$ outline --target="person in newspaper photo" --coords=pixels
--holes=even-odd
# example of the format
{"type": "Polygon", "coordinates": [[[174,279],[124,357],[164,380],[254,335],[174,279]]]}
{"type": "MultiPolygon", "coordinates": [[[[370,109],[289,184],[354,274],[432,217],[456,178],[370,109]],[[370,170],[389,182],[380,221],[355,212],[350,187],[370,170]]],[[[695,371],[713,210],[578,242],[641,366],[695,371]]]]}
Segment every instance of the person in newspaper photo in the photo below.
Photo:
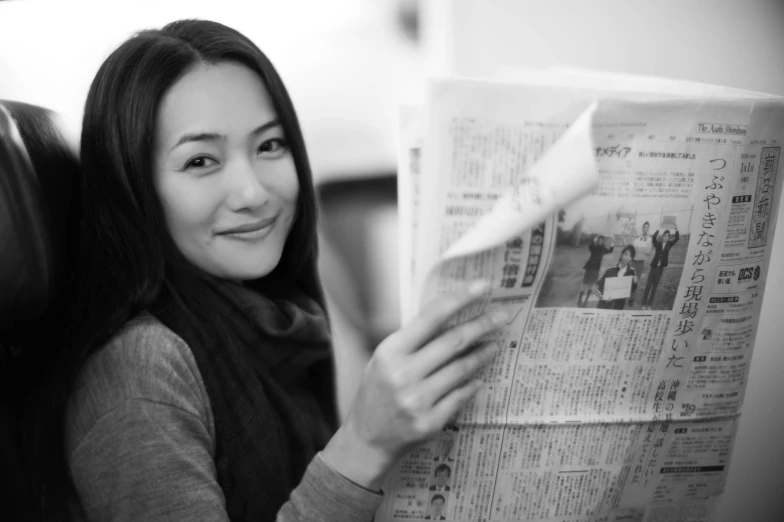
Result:
{"type": "Polygon", "coordinates": [[[631,245],[627,245],[622,250],[617,264],[607,269],[597,281],[594,288],[594,292],[599,300],[597,307],[599,309],[623,310],[627,301],[631,300],[631,296],[636,289],[638,281],[635,271],[631,264],[635,257],[635,247],[631,245]],[[620,297],[611,297],[605,293],[606,286],[609,286],[607,279],[625,277],[630,278],[629,285],[629,292],[620,297]]]}
{"type": "Polygon", "coordinates": [[[612,252],[614,248],[612,238],[600,235],[596,235],[589,244],[588,249],[590,253],[588,260],[583,267],[584,273],[580,290],[577,302],[578,307],[585,307],[592,288],[598,279],[603,256],[612,252]],[[585,295],[585,299],[583,301],[583,295],[585,295]]]}
{"type": "Polygon", "coordinates": [[[452,451],[455,443],[454,436],[452,433],[447,432],[438,439],[438,453],[434,456],[434,461],[439,462],[453,462],[452,451]]]}
{"type": "MultiPolygon", "coordinates": [[[[423,312],[377,345],[362,376],[353,406],[340,418],[337,408],[331,327],[317,267],[317,215],[316,196],[303,135],[289,95],[273,65],[251,40],[223,24],[200,20],[183,20],[133,35],[106,58],[93,81],[85,104],[81,140],[80,258],[69,289],[71,326],[62,347],[63,378],[53,384],[51,420],[40,429],[51,455],[42,455],[36,476],[47,477],[45,506],[55,517],[70,511],[82,520],[249,520],[262,521],[371,520],[383,499],[382,484],[397,460],[413,447],[431,440],[483,384],[475,375],[497,352],[497,344],[478,341],[508,320],[503,312],[489,313],[448,328],[450,319],[488,294],[486,281],[468,282],[423,307],[423,312]]],[[[448,491],[449,465],[436,468],[436,491],[448,491]]]]}
{"type": "Polygon", "coordinates": [[[653,305],[657,289],[661,280],[664,268],[668,267],[670,249],[679,241],[679,232],[677,226],[674,229],[674,236],[670,237],[670,231],[666,229],[659,236],[659,230],[653,233],[652,240],[655,251],[655,253],[650,264],[649,274],[646,282],[641,305],[643,310],[651,310],[653,305]]]}
{"type": "Polygon", "coordinates": [[[446,520],[445,516],[442,515],[445,506],[446,500],[444,496],[440,494],[437,494],[432,496],[430,500],[430,510],[429,514],[424,517],[425,520],[446,520]]]}
{"type": "Polygon", "coordinates": [[[650,228],[650,224],[647,220],[641,227],[641,235],[636,237],[632,243],[635,248],[636,256],[631,264],[634,269],[640,283],[641,284],[644,278],[645,272],[645,266],[650,263],[654,251],[652,237],[649,233],[650,228]]]}
{"type": "Polygon", "coordinates": [[[448,482],[451,476],[451,467],[446,464],[440,464],[435,468],[434,475],[435,483],[429,487],[429,491],[447,492],[451,489],[448,482]]]}

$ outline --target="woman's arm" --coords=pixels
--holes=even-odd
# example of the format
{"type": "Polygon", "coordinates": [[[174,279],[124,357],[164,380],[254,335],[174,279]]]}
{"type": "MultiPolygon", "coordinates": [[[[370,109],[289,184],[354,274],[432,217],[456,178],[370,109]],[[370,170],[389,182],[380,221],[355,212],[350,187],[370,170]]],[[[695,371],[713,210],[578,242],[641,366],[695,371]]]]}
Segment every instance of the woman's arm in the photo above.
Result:
{"type": "MultiPolygon", "coordinates": [[[[216,479],[214,423],[207,393],[190,350],[181,339],[161,325],[149,322],[126,332],[91,359],[69,410],[68,422],[70,458],[69,463],[82,506],[88,520],[112,521],[129,520],[173,520],[228,521],[223,493],[216,479]]],[[[316,456],[309,466],[302,480],[278,514],[278,522],[299,522],[331,519],[366,522],[380,505],[382,496],[351,483],[316,456]]]]}
{"type": "MultiPolygon", "coordinates": [[[[185,342],[153,318],[133,323],[87,362],[68,411],[67,436],[69,464],[87,520],[190,520],[227,521],[224,496],[216,480],[214,423],[208,396],[193,356],[185,342]]],[[[447,319],[486,294],[487,284],[475,284],[459,293],[439,298],[424,308],[424,312],[379,345],[364,372],[357,397],[342,427],[310,465],[305,476],[278,514],[278,522],[329,520],[368,521],[381,503],[380,487],[395,461],[410,448],[434,436],[483,383],[473,377],[499,350],[495,343],[477,343],[480,338],[499,327],[508,318],[502,313],[487,314],[439,334],[447,319]]]]}

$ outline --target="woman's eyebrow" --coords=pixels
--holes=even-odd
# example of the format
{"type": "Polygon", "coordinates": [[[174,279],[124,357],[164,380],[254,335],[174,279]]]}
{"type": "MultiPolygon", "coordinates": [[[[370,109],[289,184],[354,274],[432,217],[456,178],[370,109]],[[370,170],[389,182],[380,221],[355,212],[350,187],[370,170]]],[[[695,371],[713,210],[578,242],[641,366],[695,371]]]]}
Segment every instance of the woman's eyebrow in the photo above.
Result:
{"type": "Polygon", "coordinates": [[[268,122],[263,124],[252,131],[251,133],[253,136],[257,136],[270,129],[277,126],[280,126],[280,123],[278,119],[273,119],[268,122]]]}
{"type": "Polygon", "coordinates": [[[193,134],[185,134],[181,136],[175,145],[170,148],[170,152],[182,145],[186,143],[192,142],[203,141],[226,141],[226,136],[221,134],[213,133],[195,133],[193,134]]]}
{"type": "MultiPolygon", "coordinates": [[[[186,143],[201,141],[226,141],[227,137],[225,135],[217,133],[189,133],[181,136],[175,145],[171,147],[170,152],[176,148],[186,143]]],[[[272,128],[280,125],[279,120],[274,119],[259,126],[251,132],[251,136],[257,136],[272,128]]]]}

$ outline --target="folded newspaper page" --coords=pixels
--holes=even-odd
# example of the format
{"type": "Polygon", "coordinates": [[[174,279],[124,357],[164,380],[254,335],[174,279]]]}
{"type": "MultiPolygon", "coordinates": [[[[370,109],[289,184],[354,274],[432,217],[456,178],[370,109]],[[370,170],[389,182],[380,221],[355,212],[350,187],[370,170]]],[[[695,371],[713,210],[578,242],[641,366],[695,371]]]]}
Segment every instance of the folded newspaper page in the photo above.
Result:
{"type": "Polygon", "coordinates": [[[434,81],[425,108],[406,107],[401,118],[399,188],[403,321],[434,297],[475,278],[493,282],[484,300],[459,320],[489,309],[505,307],[511,320],[492,338],[502,349],[480,375],[486,385],[435,438],[401,459],[385,485],[386,496],[376,521],[414,520],[600,522],[709,521],[724,488],[746,385],[780,199],[779,163],[784,135],[784,103],[781,98],[683,82],[682,93],[670,82],[637,78],[595,78],[584,71],[558,71],[551,81],[518,77],[512,83],[449,79],[434,81]]]}

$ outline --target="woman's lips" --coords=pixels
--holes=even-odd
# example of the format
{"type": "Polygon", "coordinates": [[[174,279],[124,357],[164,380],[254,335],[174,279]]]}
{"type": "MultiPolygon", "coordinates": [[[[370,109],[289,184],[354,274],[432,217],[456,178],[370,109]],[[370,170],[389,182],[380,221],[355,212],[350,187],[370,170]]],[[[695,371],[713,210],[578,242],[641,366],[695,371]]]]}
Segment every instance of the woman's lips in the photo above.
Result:
{"type": "Polygon", "coordinates": [[[271,232],[278,216],[274,216],[254,223],[245,224],[222,231],[216,234],[217,235],[233,239],[248,240],[253,240],[265,237],[271,232]]]}

